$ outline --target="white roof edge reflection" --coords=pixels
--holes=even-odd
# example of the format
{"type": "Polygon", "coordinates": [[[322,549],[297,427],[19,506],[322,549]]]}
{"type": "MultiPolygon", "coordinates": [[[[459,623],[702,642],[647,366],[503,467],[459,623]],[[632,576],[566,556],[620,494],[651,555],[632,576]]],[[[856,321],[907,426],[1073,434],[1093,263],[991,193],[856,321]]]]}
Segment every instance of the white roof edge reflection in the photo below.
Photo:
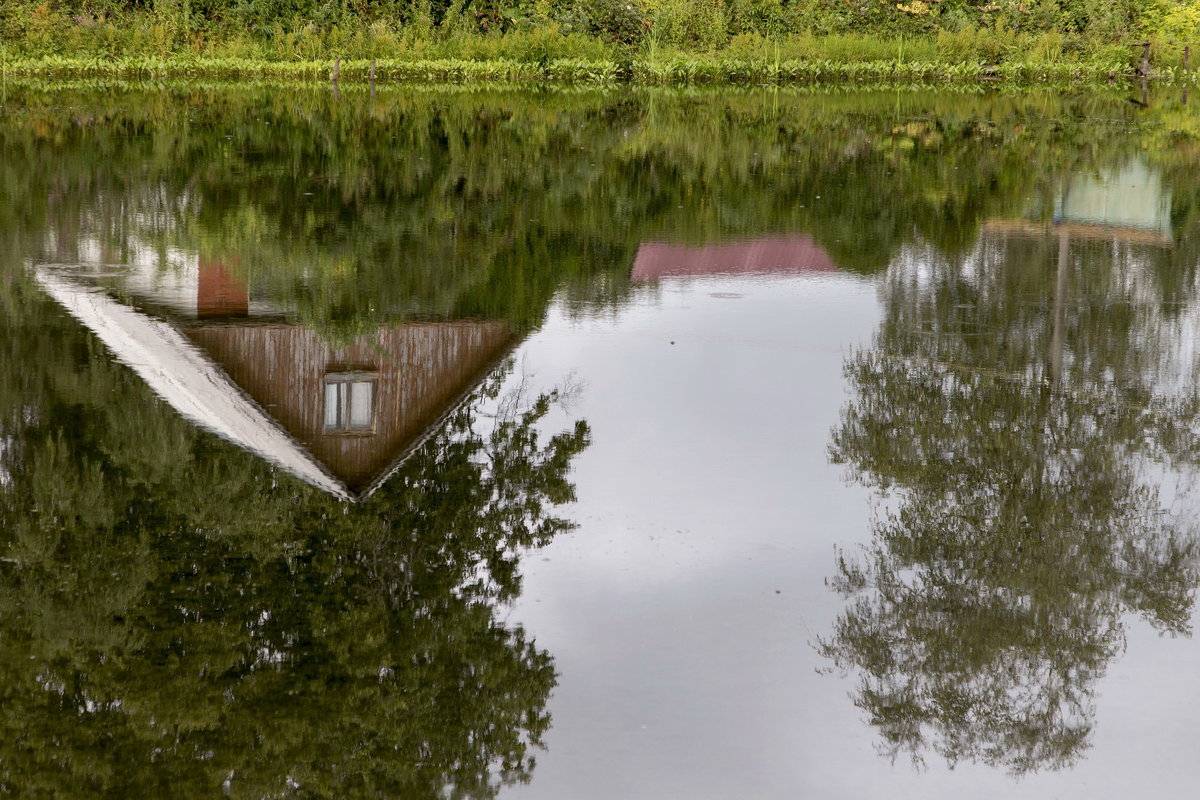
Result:
{"type": "Polygon", "coordinates": [[[159,397],[190,421],[275,464],[304,481],[343,500],[355,499],[345,486],[326,471],[304,447],[278,425],[221,370],[171,324],[143,314],[105,295],[102,291],[74,283],[47,267],[38,267],[34,274],[39,286],[75,318],[91,330],[119,360],[134,370],[159,397]]]}

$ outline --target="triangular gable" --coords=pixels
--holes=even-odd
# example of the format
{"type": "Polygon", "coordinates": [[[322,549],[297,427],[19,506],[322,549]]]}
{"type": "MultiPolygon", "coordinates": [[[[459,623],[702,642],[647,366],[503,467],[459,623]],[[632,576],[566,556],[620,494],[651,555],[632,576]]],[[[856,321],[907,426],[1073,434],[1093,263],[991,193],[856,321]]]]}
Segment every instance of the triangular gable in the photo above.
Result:
{"type": "Polygon", "coordinates": [[[491,321],[404,323],[386,326],[347,345],[331,344],[309,329],[289,324],[216,324],[186,328],[186,335],[357,497],[370,491],[467,390],[473,388],[482,374],[505,352],[515,337],[506,323],[491,321]]]}

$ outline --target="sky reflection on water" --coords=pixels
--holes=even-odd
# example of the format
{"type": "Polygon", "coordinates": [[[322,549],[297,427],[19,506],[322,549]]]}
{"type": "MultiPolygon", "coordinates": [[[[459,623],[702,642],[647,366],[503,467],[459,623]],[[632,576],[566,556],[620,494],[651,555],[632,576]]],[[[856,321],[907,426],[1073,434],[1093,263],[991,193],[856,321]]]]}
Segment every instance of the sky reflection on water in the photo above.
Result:
{"type": "Polygon", "coordinates": [[[1200,310],[1200,152],[1180,106],[1161,102],[1151,125],[1117,98],[753,96],[455,94],[346,99],[299,93],[293,105],[257,90],[122,98],[26,96],[23,114],[0,118],[0,144],[27,157],[0,167],[4,390],[0,390],[1,636],[0,787],[26,793],[133,794],[168,785],[181,797],[224,786],[235,796],[434,796],[447,785],[471,797],[1105,797],[1184,794],[1194,785],[1197,643],[1190,637],[1199,564],[1195,522],[1200,310]]]}

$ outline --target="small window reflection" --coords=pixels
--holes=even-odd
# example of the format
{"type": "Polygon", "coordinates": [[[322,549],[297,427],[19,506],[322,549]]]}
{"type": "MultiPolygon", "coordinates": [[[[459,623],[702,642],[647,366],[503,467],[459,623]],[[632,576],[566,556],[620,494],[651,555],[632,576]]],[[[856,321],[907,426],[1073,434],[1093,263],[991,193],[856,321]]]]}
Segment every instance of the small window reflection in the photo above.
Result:
{"type": "Polygon", "coordinates": [[[345,432],[370,432],[374,425],[374,408],[375,378],[371,373],[349,372],[347,373],[334,373],[326,375],[324,386],[324,425],[326,433],[345,432]]]}

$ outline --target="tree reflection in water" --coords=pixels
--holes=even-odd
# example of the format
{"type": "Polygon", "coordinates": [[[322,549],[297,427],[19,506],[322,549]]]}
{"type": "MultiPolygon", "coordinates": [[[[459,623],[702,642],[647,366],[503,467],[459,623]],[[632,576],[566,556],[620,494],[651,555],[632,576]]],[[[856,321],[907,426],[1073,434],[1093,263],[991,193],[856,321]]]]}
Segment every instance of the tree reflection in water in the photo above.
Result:
{"type": "Polygon", "coordinates": [[[321,493],[179,420],[62,313],[17,280],[4,287],[0,371],[10,379],[0,390],[0,475],[0,791],[23,796],[208,796],[223,785],[230,796],[395,797],[493,796],[502,785],[529,779],[549,716],[545,704],[556,679],[552,656],[498,617],[498,606],[519,592],[519,554],[572,527],[551,510],[574,496],[568,466],[590,440],[585,422],[546,440],[537,430],[556,399],[551,394],[504,406],[500,393],[506,370],[495,373],[370,501],[351,506],[321,493]],[[478,417],[485,407],[508,409],[492,422],[478,417]]]}
{"type": "Polygon", "coordinates": [[[1094,724],[1094,687],[1124,646],[1124,616],[1134,611],[1162,633],[1187,635],[1197,579],[1197,538],[1190,522],[1165,513],[1167,479],[1183,481],[1197,454],[1195,389],[1171,389],[1188,370],[1177,326],[1186,324],[1153,277],[1161,255],[1131,245],[1073,244],[1055,267],[1059,243],[985,234],[969,263],[901,264],[890,273],[884,287],[885,319],[871,347],[851,357],[845,370],[853,393],[831,442],[832,458],[881,491],[872,543],[857,557],[840,556],[832,586],[852,599],[819,649],[837,666],[860,675],[853,699],[879,731],[886,754],[977,761],[1019,773],[1068,767],[1087,749],[1094,724]]]}

